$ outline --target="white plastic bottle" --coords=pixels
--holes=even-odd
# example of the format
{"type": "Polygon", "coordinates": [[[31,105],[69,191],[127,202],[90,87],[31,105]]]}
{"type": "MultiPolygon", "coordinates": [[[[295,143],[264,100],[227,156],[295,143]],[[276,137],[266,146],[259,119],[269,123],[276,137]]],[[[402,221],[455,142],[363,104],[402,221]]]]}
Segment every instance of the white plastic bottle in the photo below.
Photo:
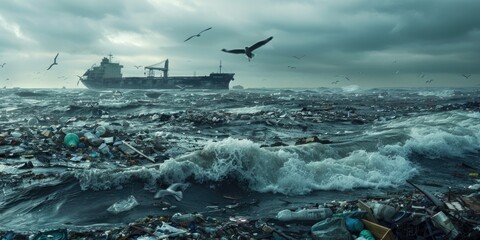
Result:
{"type": "Polygon", "coordinates": [[[185,214],[176,213],[172,215],[171,220],[172,222],[177,223],[187,223],[199,220],[203,218],[204,217],[200,214],[193,214],[191,213],[185,214]]]}
{"type": "Polygon", "coordinates": [[[293,212],[292,211],[288,209],[280,211],[277,215],[277,219],[281,221],[317,221],[325,219],[332,216],[333,214],[330,208],[319,208],[317,209],[303,209],[293,212]]]}
{"type": "Polygon", "coordinates": [[[392,222],[391,221],[396,212],[396,209],[393,207],[389,205],[383,204],[377,202],[373,202],[375,203],[370,204],[370,206],[372,210],[375,217],[379,220],[384,220],[388,222],[392,222]]]}

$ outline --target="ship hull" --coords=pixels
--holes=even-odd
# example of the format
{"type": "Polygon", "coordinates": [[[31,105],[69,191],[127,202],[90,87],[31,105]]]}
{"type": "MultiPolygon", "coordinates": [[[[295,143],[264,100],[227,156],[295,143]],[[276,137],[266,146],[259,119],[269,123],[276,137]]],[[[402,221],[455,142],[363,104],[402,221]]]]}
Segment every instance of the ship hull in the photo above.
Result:
{"type": "Polygon", "coordinates": [[[213,73],[208,76],[189,76],[181,77],[183,76],[173,77],[132,77],[110,78],[100,78],[96,79],[88,77],[81,80],[81,81],[87,88],[92,89],[104,90],[109,89],[229,89],[229,84],[233,79],[233,73],[213,73]]]}

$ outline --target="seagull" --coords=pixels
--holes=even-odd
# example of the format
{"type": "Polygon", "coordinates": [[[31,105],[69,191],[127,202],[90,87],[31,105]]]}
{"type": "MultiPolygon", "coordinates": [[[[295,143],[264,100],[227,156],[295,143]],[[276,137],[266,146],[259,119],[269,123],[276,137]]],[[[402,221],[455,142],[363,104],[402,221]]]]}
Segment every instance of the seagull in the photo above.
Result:
{"type": "Polygon", "coordinates": [[[78,75],[77,76],[79,79],[77,83],[77,87],[78,86],[80,81],[82,80],[82,77],[78,75]]]}
{"type": "Polygon", "coordinates": [[[54,59],[54,62],[46,69],[48,70],[54,66],[54,65],[58,65],[58,63],[56,61],[59,54],[58,52],[54,59]]]}
{"type": "Polygon", "coordinates": [[[134,65],[135,68],[139,69],[139,68],[143,66],[139,65],[134,65]]]}
{"type": "Polygon", "coordinates": [[[333,82],[330,83],[335,84],[336,84],[340,82],[341,81],[337,80],[333,82]]]}
{"type": "Polygon", "coordinates": [[[426,83],[430,83],[434,81],[434,79],[429,79],[431,80],[427,80],[426,83]]]}
{"type": "Polygon", "coordinates": [[[155,199],[162,198],[163,198],[170,195],[174,196],[177,201],[181,201],[183,197],[183,195],[182,191],[186,189],[187,186],[188,188],[188,184],[180,183],[172,183],[168,188],[164,190],[165,189],[160,190],[156,193],[154,197],[155,199]],[[180,188],[182,188],[178,191],[176,190],[180,188]]]}
{"type": "Polygon", "coordinates": [[[296,69],[296,67],[294,66],[286,66],[291,69],[296,69]]]}
{"type": "Polygon", "coordinates": [[[307,55],[303,55],[299,57],[297,56],[292,56],[295,58],[299,60],[307,55]]]}
{"type": "Polygon", "coordinates": [[[461,75],[467,79],[472,75],[470,74],[463,74],[461,75]]]}
{"type": "Polygon", "coordinates": [[[200,34],[213,28],[211,27],[208,28],[201,31],[197,34],[193,35],[189,37],[185,40],[183,41],[185,42],[189,40],[194,37],[200,37],[200,34]]]}
{"type": "Polygon", "coordinates": [[[422,78],[426,77],[425,76],[424,72],[422,72],[417,76],[422,78]]]}
{"type": "Polygon", "coordinates": [[[250,59],[254,57],[254,55],[252,52],[256,49],[264,45],[274,38],[273,37],[273,36],[270,37],[264,40],[258,42],[249,47],[245,47],[245,49],[234,49],[230,50],[222,49],[223,52],[238,54],[246,54],[248,58],[249,62],[250,60],[250,59]]]}
{"type": "Polygon", "coordinates": [[[0,65],[3,69],[4,65],[6,65],[6,63],[4,63],[0,65]]]}

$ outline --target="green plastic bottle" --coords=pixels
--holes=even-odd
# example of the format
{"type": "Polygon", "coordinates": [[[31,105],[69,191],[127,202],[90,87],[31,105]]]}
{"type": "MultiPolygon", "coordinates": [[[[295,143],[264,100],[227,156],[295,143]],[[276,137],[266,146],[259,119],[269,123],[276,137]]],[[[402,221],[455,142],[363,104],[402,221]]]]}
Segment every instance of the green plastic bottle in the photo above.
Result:
{"type": "Polygon", "coordinates": [[[76,149],[80,140],[77,134],[73,133],[68,133],[64,138],[64,142],[65,146],[66,146],[71,149],[76,149]]]}
{"type": "Polygon", "coordinates": [[[369,230],[365,229],[361,231],[359,235],[359,236],[364,238],[368,240],[375,240],[375,238],[369,230]]]}

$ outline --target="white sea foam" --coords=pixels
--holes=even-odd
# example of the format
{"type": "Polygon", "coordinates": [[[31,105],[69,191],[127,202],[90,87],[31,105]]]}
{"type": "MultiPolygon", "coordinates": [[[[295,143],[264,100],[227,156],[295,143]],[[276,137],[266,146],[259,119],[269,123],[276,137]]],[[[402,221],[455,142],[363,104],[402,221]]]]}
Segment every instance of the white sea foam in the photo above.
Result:
{"type": "Polygon", "coordinates": [[[389,155],[399,155],[406,158],[413,153],[422,155],[432,159],[444,159],[461,158],[470,153],[478,153],[480,150],[480,125],[478,121],[479,114],[455,111],[434,114],[426,116],[420,116],[407,119],[399,119],[388,123],[387,128],[391,128],[406,131],[410,138],[404,142],[385,146],[381,150],[382,153],[389,155]]]}
{"type": "Polygon", "coordinates": [[[444,89],[435,91],[434,90],[428,91],[420,91],[419,90],[418,95],[423,96],[434,96],[444,98],[453,97],[455,94],[454,90],[442,90],[444,89]]]}
{"type": "Polygon", "coordinates": [[[265,110],[267,108],[264,106],[253,106],[255,107],[250,107],[232,108],[226,110],[226,111],[231,113],[242,114],[253,114],[258,113],[265,110]]]}
{"type": "Polygon", "coordinates": [[[340,158],[334,149],[327,145],[313,144],[275,148],[260,148],[259,144],[254,143],[249,140],[242,140],[230,138],[217,142],[209,142],[203,150],[194,152],[174,160],[168,160],[154,168],[139,168],[118,172],[111,172],[104,170],[86,170],[76,174],[83,189],[99,189],[118,188],[134,178],[145,179],[147,189],[154,189],[157,182],[168,183],[185,181],[189,177],[193,177],[198,183],[210,181],[221,182],[229,178],[234,178],[243,183],[251,190],[261,192],[272,192],[293,195],[305,194],[315,190],[347,190],[362,187],[388,187],[397,186],[418,172],[412,164],[402,157],[384,156],[377,152],[355,151],[345,158],[340,158]]]}
{"type": "Polygon", "coordinates": [[[126,107],[131,104],[131,101],[129,100],[122,100],[124,99],[116,100],[107,100],[103,99],[99,101],[99,106],[102,107],[106,107],[122,109],[122,108],[126,107]]]}
{"type": "Polygon", "coordinates": [[[354,92],[360,90],[360,86],[356,85],[348,85],[350,86],[345,86],[341,88],[344,92],[348,92],[349,93],[354,92]]]}

